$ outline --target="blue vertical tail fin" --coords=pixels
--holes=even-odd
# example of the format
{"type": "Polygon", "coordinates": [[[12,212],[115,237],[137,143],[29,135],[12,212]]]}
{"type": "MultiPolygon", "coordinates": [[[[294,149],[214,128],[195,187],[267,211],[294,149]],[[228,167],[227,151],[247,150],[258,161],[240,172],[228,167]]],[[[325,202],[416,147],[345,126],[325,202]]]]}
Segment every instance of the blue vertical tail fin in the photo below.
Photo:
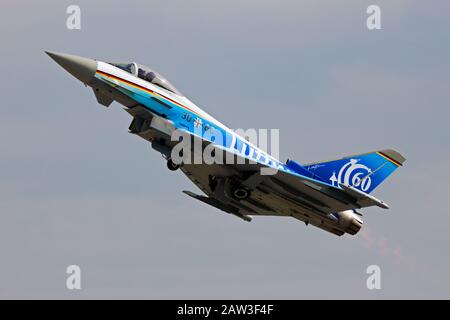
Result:
{"type": "Polygon", "coordinates": [[[335,160],[330,161],[318,162],[305,165],[303,166],[318,178],[327,182],[337,187],[341,184],[352,186],[366,193],[370,193],[400,166],[404,163],[406,159],[402,155],[396,151],[391,149],[383,150],[357,155],[350,156],[335,160]]]}

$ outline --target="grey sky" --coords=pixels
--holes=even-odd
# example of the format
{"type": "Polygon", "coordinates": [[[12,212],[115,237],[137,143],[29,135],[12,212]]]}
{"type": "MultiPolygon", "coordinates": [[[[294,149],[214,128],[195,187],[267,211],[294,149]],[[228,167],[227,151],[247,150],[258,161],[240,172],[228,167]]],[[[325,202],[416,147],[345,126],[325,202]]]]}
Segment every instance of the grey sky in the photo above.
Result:
{"type": "Polygon", "coordinates": [[[449,109],[450,87],[450,3],[446,1],[213,1],[5,1],[0,6],[1,105],[0,117],[0,298],[425,298],[450,298],[449,254],[450,211],[447,207],[450,153],[449,109]],[[186,197],[180,190],[197,190],[181,173],[169,173],[162,158],[144,141],[127,133],[130,118],[116,103],[107,109],[97,104],[92,92],[49,59],[42,51],[52,50],[112,61],[136,61],[154,67],[206,111],[232,128],[280,128],[282,161],[289,157],[302,163],[388,147],[396,148],[407,157],[406,165],[375,191],[375,195],[391,204],[391,210],[366,209],[363,231],[355,237],[346,236],[339,238],[290,218],[259,217],[249,224],[186,197]],[[368,31],[365,24],[367,5],[375,3],[382,7],[382,31],[368,31]],[[82,291],[67,291],[65,268],[74,263],[82,268],[82,291]],[[82,10],[82,30],[72,32],[65,27],[67,5],[76,3],[82,10]],[[382,290],[366,290],[366,268],[373,263],[382,268],[382,290]]]}

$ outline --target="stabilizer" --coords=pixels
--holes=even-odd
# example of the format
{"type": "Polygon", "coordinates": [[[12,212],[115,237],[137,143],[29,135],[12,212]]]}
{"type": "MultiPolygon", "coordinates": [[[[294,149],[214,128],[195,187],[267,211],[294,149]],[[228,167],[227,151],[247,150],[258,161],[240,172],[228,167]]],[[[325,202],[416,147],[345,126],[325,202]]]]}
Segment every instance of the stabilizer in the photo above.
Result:
{"type": "Polygon", "coordinates": [[[402,155],[396,151],[391,149],[387,149],[363,154],[350,156],[335,160],[314,163],[303,165],[306,169],[319,179],[323,180],[337,187],[344,185],[357,189],[366,193],[370,193],[400,166],[404,163],[406,159],[402,155]]]}

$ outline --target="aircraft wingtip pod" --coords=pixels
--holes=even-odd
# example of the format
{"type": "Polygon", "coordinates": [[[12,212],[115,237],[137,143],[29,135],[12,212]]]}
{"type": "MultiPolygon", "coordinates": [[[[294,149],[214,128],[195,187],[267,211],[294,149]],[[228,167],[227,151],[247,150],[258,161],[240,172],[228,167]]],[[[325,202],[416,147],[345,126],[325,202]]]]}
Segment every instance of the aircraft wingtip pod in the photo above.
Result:
{"type": "Polygon", "coordinates": [[[95,60],[74,55],[62,53],[53,52],[49,51],[45,51],[46,54],[59,65],[76,78],[84,83],[88,83],[93,78],[95,73],[97,69],[97,63],[95,60]]]}

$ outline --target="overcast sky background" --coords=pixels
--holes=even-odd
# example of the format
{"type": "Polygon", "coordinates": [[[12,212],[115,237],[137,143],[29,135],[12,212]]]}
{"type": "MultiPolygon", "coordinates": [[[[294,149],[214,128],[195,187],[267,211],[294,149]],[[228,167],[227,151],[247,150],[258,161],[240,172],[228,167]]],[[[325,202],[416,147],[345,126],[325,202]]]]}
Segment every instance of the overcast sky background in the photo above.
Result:
{"type": "Polygon", "coordinates": [[[0,91],[2,98],[0,113],[0,298],[290,298],[450,298],[450,211],[448,207],[450,172],[450,108],[450,1],[316,1],[2,1],[0,5],[0,91]],[[290,218],[258,217],[249,224],[185,196],[180,190],[198,190],[179,172],[168,172],[163,159],[143,140],[126,132],[131,119],[116,103],[107,109],[97,104],[92,92],[48,58],[42,51],[47,49],[111,61],[137,61],[155,68],[197,104],[231,128],[280,128],[281,158],[306,162],[391,147],[405,155],[408,162],[373,193],[391,205],[388,211],[377,208],[365,209],[363,231],[357,235],[338,237],[290,218]],[[65,268],[74,263],[82,268],[82,291],[67,291],[65,268]],[[382,31],[369,31],[366,27],[366,6],[375,3],[382,9],[382,31]],[[373,264],[381,266],[382,290],[366,289],[366,267],[373,264]],[[78,3],[82,16],[81,30],[66,29],[66,7],[78,3]]]}

